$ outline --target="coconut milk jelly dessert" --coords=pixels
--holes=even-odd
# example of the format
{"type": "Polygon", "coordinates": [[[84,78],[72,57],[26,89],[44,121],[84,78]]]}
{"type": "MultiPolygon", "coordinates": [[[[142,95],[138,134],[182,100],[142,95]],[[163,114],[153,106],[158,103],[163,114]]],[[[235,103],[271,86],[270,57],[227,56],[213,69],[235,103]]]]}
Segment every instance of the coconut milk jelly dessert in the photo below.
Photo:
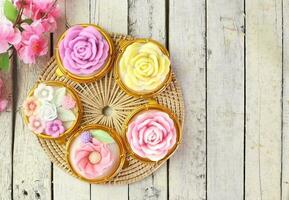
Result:
{"type": "Polygon", "coordinates": [[[82,108],[78,97],[72,88],[60,82],[52,81],[47,82],[42,82],[38,84],[32,89],[30,93],[26,99],[23,104],[23,109],[24,119],[27,124],[29,129],[33,132],[39,137],[49,139],[57,139],[62,137],[66,135],[72,131],[78,124],[80,120],[82,113],[82,108]]]}
{"type": "Polygon", "coordinates": [[[180,139],[179,134],[179,126],[171,114],[155,106],[147,109],[142,109],[135,113],[127,125],[126,134],[126,140],[133,154],[137,156],[137,158],[147,161],[159,161],[169,156],[176,148],[178,144],[180,139]]]}
{"type": "Polygon", "coordinates": [[[57,56],[58,62],[60,66],[60,70],[71,78],[77,81],[82,82],[90,81],[94,80],[99,77],[104,75],[110,67],[111,57],[113,50],[113,46],[112,41],[109,35],[101,28],[95,25],[77,25],[68,29],[60,39],[58,45],[57,56]]]}
{"type": "Polygon", "coordinates": [[[104,182],[110,179],[121,167],[123,163],[124,159],[124,154],[121,139],[114,134],[114,136],[112,135],[112,131],[101,126],[92,126],[79,131],[76,136],[71,139],[67,148],[68,155],[67,156],[68,161],[74,173],[75,173],[81,178],[90,182],[104,182]]]}
{"type": "Polygon", "coordinates": [[[140,39],[129,43],[124,49],[123,53],[118,57],[117,61],[117,65],[115,71],[121,83],[123,88],[128,91],[128,93],[138,96],[150,96],[158,92],[165,87],[166,84],[170,81],[171,73],[171,65],[168,52],[163,46],[156,42],[151,40],[146,40],[140,39]]]}

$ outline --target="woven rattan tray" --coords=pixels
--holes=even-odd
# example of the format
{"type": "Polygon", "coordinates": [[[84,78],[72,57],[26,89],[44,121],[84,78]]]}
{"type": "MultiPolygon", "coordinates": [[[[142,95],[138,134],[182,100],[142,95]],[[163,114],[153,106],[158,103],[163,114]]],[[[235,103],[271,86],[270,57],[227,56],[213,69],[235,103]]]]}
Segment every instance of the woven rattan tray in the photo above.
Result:
{"type": "MultiPolygon", "coordinates": [[[[141,105],[148,103],[149,100],[132,97],[126,94],[115,82],[112,71],[110,72],[101,79],[95,82],[89,83],[84,83],[80,84],[75,82],[64,76],[57,76],[56,71],[58,67],[55,58],[52,57],[46,68],[40,76],[38,81],[51,80],[57,80],[70,85],[76,90],[82,102],[84,109],[83,118],[81,122],[81,126],[96,123],[108,126],[115,129],[117,132],[121,133],[121,129],[127,115],[133,110],[141,105]],[[108,106],[112,109],[111,115],[103,115],[103,109],[108,106]]],[[[158,169],[166,160],[159,163],[144,163],[135,159],[131,156],[127,156],[127,160],[123,168],[118,175],[113,178],[109,183],[116,184],[126,184],[138,181],[148,176],[158,169]]],[[[171,84],[155,98],[158,103],[167,107],[173,111],[178,118],[182,127],[184,119],[184,106],[182,93],[174,75],[171,84]]],[[[70,169],[66,161],[65,154],[66,141],[60,144],[60,143],[53,140],[42,139],[38,138],[39,141],[42,147],[49,157],[52,162],[73,176],[75,176],[70,169]]],[[[129,39],[132,37],[113,34],[112,35],[113,40],[117,48],[119,46],[119,42],[124,39],[129,39]]]]}

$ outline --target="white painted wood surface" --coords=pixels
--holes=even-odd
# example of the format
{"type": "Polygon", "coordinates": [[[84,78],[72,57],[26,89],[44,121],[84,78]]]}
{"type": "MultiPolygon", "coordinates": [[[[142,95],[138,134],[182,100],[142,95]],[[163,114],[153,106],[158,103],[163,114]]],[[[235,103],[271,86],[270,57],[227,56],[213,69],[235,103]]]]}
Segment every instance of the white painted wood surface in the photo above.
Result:
{"type": "MultiPolygon", "coordinates": [[[[0,200],[39,200],[90,200],[94,199],[141,200],[206,200],[289,200],[289,194],[289,125],[289,61],[288,57],[289,31],[289,0],[201,0],[195,1],[187,0],[60,0],[62,17],[59,21],[58,31],[53,35],[54,48],[58,37],[65,29],[65,23],[73,24],[80,23],[97,23],[109,31],[133,35],[139,37],[151,37],[168,46],[171,53],[173,67],[182,86],[185,101],[186,113],[183,144],[169,162],[151,176],[140,182],[128,185],[107,186],[103,185],[91,185],[79,181],[71,177],[50,162],[32,134],[24,127],[19,109],[28,91],[33,84],[50,55],[42,58],[34,65],[25,65],[21,62],[14,66],[17,72],[5,77],[8,88],[14,86],[14,96],[15,108],[11,107],[5,112],[0,114],[0,200]]],[[[0,13],[2,19],[4,14],[0,13]]]]}
{"type": "MultiPolygon", "coordinates": [[[[247,1],[246,4],[246,94],[246,150],[245,171],[246,175],[245,180],[245,197],[249,200],[268,200],[281,198],[281,158],[282,118],[282,1],[263,0],[261,1],[247,1]]],[[[284,147],[288,148],[288,144],[284,143],[284,147]]]]}
{"type": "Polygon", "coordinates": [[[241,200],[243,191],[243,179],[244,141],[243,143],[244,135],[244,36],[242,28],[244,25],[244,16],[243,1],[231,0],[223,0],[219,1],[209,0],[207,3],[207,95],[207,193],[208,199],[213,199],[217,200],[228,199],[241,200]]]}
{"type": "MultiPolygon", "coordinates": [[[[12,139],[13,133],[13,104],[7,111],[7,112],[1,114],[0,117],[0,125],[1,129],[0,133],[0,158],[2,158],[0,162],[0,188],[4,188],[0,191],[0,199],[10,199],[11,195],[12,188],[11,184],[12,184],[12,145],[13,137],[12,139]]],[[[9,96],[10,100],[13,99],[13,94],[9,95],[7,92],[12,90],[12,86],[13,82],[11,80],[11,68],[10,71],[0,76],[5,83],[6,85],[6,91],[5,97],[9,96]]],[[[0,21],[5,20],[2,7],[4,1],[0,0],[0,21]]]]}
{"type": "Polygon", "coordinates": [[[283,91],[283,98],[282,96],[283,102],[283,113],[282,118],[283,116],[282,137],[282,144],[281,142],[282,148],[282,165],[281,190],[282,200],[288,200],[289,198],[289,144],[289,134],[288,136],[289,130],[289,76],[289,57],[285,55],[289,55],[289,12],[284,12],[284,11],[289,10],[289,0],[284,0],[286,1],[283,1],[283,88],[282,93],[283,91]]]}
{"type": "Polygon", "coordinates": [[[168,41],[174,69],[181,84],[185,102],[186,109],[185,116],[184,138],[183,143],[177,154],[170,159],[169,166],[169,189],[168,194],[169,199],[186,199],[199,200],[206,199],[206,86],[205,78],[206,74],[206,31],[205,0],[194,1],[186,0],[181,1],[177,0],[171,0],[169,5],[169,28],[168,41]]]}
{"type": "Polygon", "coordinates": [[[17,88],[13,88],[17,90],[16,103],[17,109],[16,113],[14,139],[13,164],[13,196],[15,200],[38,199],[36,198],[49,199],[51,196],[51,163],[38,143],[36,137],[24,126],[22,118],[22,113],[20,112],[21,106],[26,97],[28,92],[32,87],[34,85],[41,70],[41,66],[44,66],[49,59],[49,55],[38,59],[37,64],[27,65],[19,62],[17,72],[14,76],[17,76],[17,88]]]}

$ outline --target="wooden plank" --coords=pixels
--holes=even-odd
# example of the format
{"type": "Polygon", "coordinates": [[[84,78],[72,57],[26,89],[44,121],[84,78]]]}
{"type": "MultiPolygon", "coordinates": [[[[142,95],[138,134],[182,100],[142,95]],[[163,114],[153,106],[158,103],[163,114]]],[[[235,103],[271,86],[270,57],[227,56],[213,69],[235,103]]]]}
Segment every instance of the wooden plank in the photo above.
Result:
{"type": "Polygon", "coordinates": [[[128,25],[127,22],[128,4],[127,0],[113,0],[109,1],[103,0],[91,0],[91,22],[99,25],[106,29],[107,31],[111,32],[127,34],[127,29],[128,25]]]}
{"type": "Polygon", "coordinates": [[[205,68],[205,0],[195,1],[185,0],[181,1],[177,0],[171,0],[169,6],[169,39],[169,47],[173,63],[173,68],[182,87],[185,103],[185,124],[183,132],[183,142],[176,154],[171,158],[169,166],[169,199],[180,199],[184,200],[191,199],[206,199],[206,109],[205,68]]]}
{"type": "MultiPolygon", "coordinates": [[[[141,38],[152,38],[160,42],[164,45],[166,45],[166,8],[166,4],[165,0],[148,1],[136,0],[129,0],[129,25],[128,30],[130,35],[141,38]]],[[[141,181],[133,184],[129,184],[129,200],[148,199],[154,199],[163,200],[167,199],[167,164],[165,163],[159,170],[152,175],[141,181]]]]}
{"type": "MultiPolygon", "coordinates": [[[[53,174],[54,200],[90,200],[90,185],[75,178],[66,173],[61,169],[54,165],[53,170],[53,174]]],[[[90,0],[80,1],[70,1],[58,1],[61,7],[62,13],[62,18],[59,20],[57,32],[53,35],[54,39],[54,48],[59,37],[65,30],[65,26],[66,22],[71,25],[81,23],[89,23],[90,19],[90,6],[89,8],[90,0]]]]}
{"type": "Polygon", "coordinates": [[[244,35],[242,27],[244,26],[244,10],[243,6],[244,2],[241,0],[222,0],[217,2],[213,0],[208,0],[207,3],[207,198],[217,200],[230,199],[239,200],[243,199],[243,187],[244,143],[244,35]]]}
{"type": "MultiPolygon", "coordinates": [[[[5,84],[5,95],[6,97],[8,92],[10,93],[9,98],[10,104],[7,110],[7,111],[0,113],[1,130],[0,139],[0,161],[1,159],[0,166],[0,186],[1,190],[0,195],[0,199],[7,199],[7,200],[11,199],[12,183],[12,146],[13,126],[13,105],[11,105],[13,101],[13,96],[12,91],[13,87],[13,81],[11,72],[10,71],[8,72],[4,72],[0,75],[2,79],[5,84]]],[[[11,66],[10,70],[12,70],[13,66],[11,61],[11,66]]]]}
{"type": "MultiPolygon", "coordinates": [[[[91,0],[91,22],[97,24],[101,26],[110,32],[114,32],[126,34],[127,32],[127,7],[128,9],[127,1],[119,0],[113,0],[109,1],[103,0],[91,0]]],[[[91,185],[91,199],[95,199],[100,198],[104,200],[116,199],[120,200],[124,200],[128,199],[128,189],[127,185],[114,185],[116,186],[108,185],[91,185]]]]}
{"type": "MultiPolygon", "coordinates": [[[[22,118],[22,114],[19,110],[16,114],[15,130],[14,137],[13,173],[13,200],[20,200],[45,199],[51,199],[51,163],[40,146],[36,138],[33,134],[24,124],[22,118]]],[[[20,109],[23,102],[27,96],[28,92],[33,86],[39,74],[49,59],[49,53],[45,56],[38,59],[37,60],[36,64],[27,65],[19,61],[17,68],[17,83],[17,108],[20,109]]]]}
{"type": "Polygon", "coordinates": [[[281,107],[282,103],[281,99],[282,85],[282,0],[264,0],[262,1],[246,1],[246,166],[245,191],[246,199],[251,200],[262,200],[281,199],[280,194],[281,190],[280,186],[281,164],[281,118],[282,111],[281,107]]]}
{"type": "MultiPolygon", "coordinates": [[[[11,67],[9,72],[1,72],[1,77],[5,85],[5,92],[4,96],[9,96],[10,104],[9,108],[6,112],[0,113],[1,130],[0,139],[0,161],[1,159],[0,166],[0,189],[1,187],[0,195],[0,199],[4,199],[7,200],[11,199],[12,183],[12,153],[13,119],[13,105],[11,105],[13,102],[13,87],[12,72],[13,64],[11,61],[11,67]]],[[[6,20],[3,11],[3,4],[4,0],[0,0],[0,21],[2,22],[6,20]]]]}
{"type": "Polygon", "coordinates": [[[283,80],[283,127],[282,131],[283,135],[282,140],[283,145],[282,154],[282,170],[281,168],[282,174],[282,183],[281,181],[282,187],[282,200],[288,200],[289,198],[289,138],[288,134],[289,128],[289,59],[287,55],[289,54],[289,12],[285,12],[289,10],[289,0],[284,0],[283,3],[283,45],[283,80]]]}
{"type": "Polygon", "coordinates": [[[53,179],[54,177],[53,183],[54,191],[53,189],[54,196],[53,200],[90,200],[90,186],[89,184],[79,180],[69,175],[61,169],[56,166],[54,166],[53,171],[53,179]]]}

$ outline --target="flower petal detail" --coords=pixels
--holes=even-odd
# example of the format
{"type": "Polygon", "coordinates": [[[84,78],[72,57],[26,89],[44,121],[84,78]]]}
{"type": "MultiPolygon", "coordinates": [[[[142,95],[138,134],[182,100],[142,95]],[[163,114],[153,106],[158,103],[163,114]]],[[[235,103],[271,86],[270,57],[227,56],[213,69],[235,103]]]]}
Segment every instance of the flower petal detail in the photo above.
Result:
{"type": "Polygon", "coordinates": [[[169,73],[170,69],[170,62],[169,57],[165,55],[157,45],[152,42],[141,43],[139,42],[134,42],[127,47],[121,57],[119,64],[119,71],[120,77],[123,83],[130,89],[137,92],[149,92],[153,91],[162,85],[169,73]]]}
{"type": "Polygon", "coordinates": [[[175,126],[174,121],[170,118],[168,114],[164,112],[156,110],[148,110],[150,111],[143,112],[134,117],[128,126],[128,129],[126,134],[127,138],[132,150],[138,155],[144,158],[147,158],[153,161],[157,161],[162,159],[168,154],[169,150],[173,148],[176,142],[177,135],[175,126]]]}
{"type": "Polygon", "coordinates": [[[108,57],[109,47],[108,43],[99,31],[95,28],[91,26],[86,27],[78,26],[74,26],[67,30],[66,35],[60,43],[59,48],[59,53],[63,64],[66,69],[72,73],[79,75],[90,75],[98,72],[104,65],[108,57]]]}

